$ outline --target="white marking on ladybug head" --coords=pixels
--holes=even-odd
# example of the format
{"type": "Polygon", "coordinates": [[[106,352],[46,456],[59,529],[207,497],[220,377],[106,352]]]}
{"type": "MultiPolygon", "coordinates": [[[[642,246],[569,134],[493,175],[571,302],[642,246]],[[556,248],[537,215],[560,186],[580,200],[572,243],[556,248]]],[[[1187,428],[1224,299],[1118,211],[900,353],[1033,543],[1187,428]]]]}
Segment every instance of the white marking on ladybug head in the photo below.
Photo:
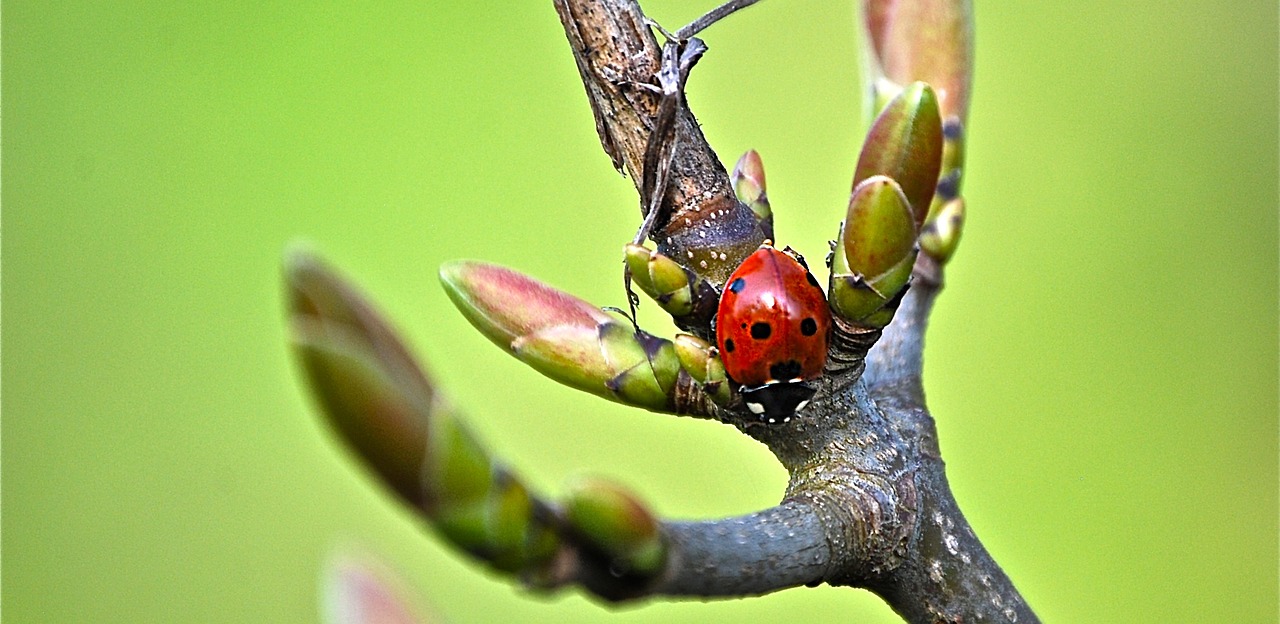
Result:
{"type": "Polygon", "coordinates": [[[789,423],[791,419],[791,417],[790,416],[783,418],[783,423],[789,423]]]}
{"type": "Polygon", "coordinates": [[[777,422],[775,418],[769,418],[768,421],[771,424],[773,424],[777,422]]]}
{"type": "Polygon", "coordinates": [[[746,404],[749,410],[754,414],[763,414],[765,410],[763,405],[759,403],[751,402],[747,402],[746,404]]]}
{"type": "Polygon", "coordinates": [[[809,401],[805,400],[798,403],[795,409],[797,411],[803,410],[809,403],[809,401]]]}

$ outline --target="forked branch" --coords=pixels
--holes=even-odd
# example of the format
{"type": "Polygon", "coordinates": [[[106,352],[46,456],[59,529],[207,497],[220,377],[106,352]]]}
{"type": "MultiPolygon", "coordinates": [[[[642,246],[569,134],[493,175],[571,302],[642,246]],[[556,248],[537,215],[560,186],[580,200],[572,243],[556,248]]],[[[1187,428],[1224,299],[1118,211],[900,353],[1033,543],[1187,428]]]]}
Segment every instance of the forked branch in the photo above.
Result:
{"type": "MultiPolygon", "coordinates": [[[[440,271],[446,289],[463,314],[495,344],[551,378],[610,400],[655,411],[721,420],[766,444],[791,475],[779,505],[747,516],[699,522],[657,519],[640,500],[610,482],[574,482],[559,499],[531,491],[478,441],[391,328],[357,290],[306,252],[292,253],[285,268],[294,346],[333,428],[395,493],[424,516],[443,538],[480,560],[541,589],[577,585],[610,602],[656,596],[744,596],[821,583],[870,589],[910,622],[1037,622],[1036,617],[972,531],[951,494],[921,380],[924,330],[964,220],[960,190],[971,49],[971,9],[967,0],[864,0],[874,111],[879,111],[856,168],[851,202],[833,252],[828,299],[837,322],[831,351],[811,402],[786,425],[766,425],[740,408],[709,337],[712,317],[707,308],[739,261],[772,235],[772,216],[758,154],[744,155],[731,179],[701,133],[683,98],[683,84],[703,47],[691,36],[721,15],[715,11],[658,45],[649,21],[633,0],[554,0],[590,102],[602,146],[616,167],[630,175],[640,195],[641,233],[658,243],[657,252],[629,244],[625,261],[637,284],[691,333],[672,341],[653,336],[575,297],[509,269],[478,263],[452,263],[440,271]]],[[[753,2],[737,0],[718,10],[726,13],[753,2]]]]}

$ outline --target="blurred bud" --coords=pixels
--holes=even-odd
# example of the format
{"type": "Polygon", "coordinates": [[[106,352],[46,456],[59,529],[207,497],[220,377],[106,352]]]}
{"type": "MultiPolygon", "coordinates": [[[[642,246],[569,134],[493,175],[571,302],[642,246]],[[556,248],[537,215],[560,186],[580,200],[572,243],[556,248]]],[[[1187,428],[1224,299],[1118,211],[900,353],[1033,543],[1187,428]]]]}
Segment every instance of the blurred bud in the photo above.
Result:
{"type": "Polygon", "coordinates": [[[422,502],[419,473],[426,447],[428,419],[448,410],[396,334],[364,298],[312,254],[294,249],[285,258],[285,279],[290,306],[288,313],[293,345],[330,426],[397,494],[416,504],[422,502]]]}
{"type": "MultiPolygon", "coordinates": [[[[523,484],[499,468],[428,381],[393,330],[356,291],[309,253],[294,251],[287,256],[285,272],[294,345],[332,427],[369,467],[401,497],[418,507],[437,530],[453,544],[503,570],[530,572],[544,569],[556,546],[554,532],[523,484]]],[[[518,313],[484,317],[498,320],[494,334],[536,326],[536,319],[527,318],[528,308],[516,307],[518,313]]],[[[593,316],[570,302],[561,302],[552,317],[570,320],[593,316]]],[[[532,293],[536,301],[557,301],[553,293],[532,293]]],[[[484,292],[467,300],[489,302],[484,292]]]]}
{"type": "Polygon", "coordinates": [[[570,484],[563,508],[566,521],[589,543],[608,556],[615,573],[651,576],[660,572],[665,561],[666,549],[658,521],[640,501],[629,492],[610,482],[592,479],[580,479],[570,484]]]}
{"type": "Polygon", "coordinates": [[[887,84],[906,85],[916,81],[925,81],[937,89],[943,117],[956,117],[962,121],[966,119],[973,64],[973,24],[971,0],[915,0],[908,2],[893,0],[863,0],[861,4],[863,23],[866,30],[867,54],[871,86],[887,84]]]}
{"type": "Polygon", "coordinates": [[[920,236],[920,248],[942,264],[946,263],[955,251],[962,233],[965,213],[965,206],[964,199],[958,197],[944,204],[936,215],[925,224],[920,236]]]}
{"type": "Polygon", "coordinates": [[[389,568],[386,564],[365,553],[340,552],[331,555],[323,567],[320,590],[321,621],[327,624],[426,624],[430,620],[423,616],[408,597],[413,595],[402,575],[389,568]]]}

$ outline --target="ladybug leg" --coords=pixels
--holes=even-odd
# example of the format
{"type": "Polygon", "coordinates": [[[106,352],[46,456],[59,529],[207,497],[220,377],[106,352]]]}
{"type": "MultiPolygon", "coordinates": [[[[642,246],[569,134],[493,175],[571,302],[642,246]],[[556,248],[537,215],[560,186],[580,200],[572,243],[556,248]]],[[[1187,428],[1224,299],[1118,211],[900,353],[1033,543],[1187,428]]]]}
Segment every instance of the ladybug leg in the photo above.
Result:
{"type": "Polygon", "coordinates": [[[640,331],[637,321],[637,309],[639,305],[639,297],[632,289],[632,275],[630,267],[624,260],[624,289],[628,305],[628,312],[624,312],[620,309],[609,307],[603,309],[608,310],[615,310],[625,315],[631,322],[636,331],[640,331]]]}

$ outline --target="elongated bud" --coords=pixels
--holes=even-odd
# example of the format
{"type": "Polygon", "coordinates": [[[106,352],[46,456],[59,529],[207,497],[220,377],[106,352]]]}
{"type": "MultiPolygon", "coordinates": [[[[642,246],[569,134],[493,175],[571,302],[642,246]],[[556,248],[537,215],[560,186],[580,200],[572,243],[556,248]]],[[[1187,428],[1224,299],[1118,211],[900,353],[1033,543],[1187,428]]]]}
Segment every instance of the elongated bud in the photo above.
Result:
{"type": "Polygon", "coordinates": [[[596,479],[580,479],[571,484],[564,503],[563,512],[567,523],[590,544],[594,546],[608,558],[611,571],[617,575],[653,576],[661,571],[666,558],[666,547],[659,523],[650,511],[633,495],[616,484],[596,479]]]}
{"type": "Polygon", "coordinates": [[[920,236],[920,248],[940,263],[945,264],[950,258],[958,245],[962,232],[965,214],[965,208],[964,199],[958,197],[944,204],[936,215],[927,222],[920,236]]]}
{"type": "Polygon", "coordinates": [[[936,187],[941,164],[943,142],[942,127],[935,94],[928,84],[916,82],[910,85],[891,101],[876,119],[868,133],[854,176],[854,187],[873,175],[886,175],[897,182],[911,207],[917,228],[923,223],[936,187]]]}
{"type": "Polygon", "coordinates": [[[635,329],[632,325],[600,311],[581,300],[510,269],[473,262],[455,262],[441,268],[441,280],[454,303],[471,323],[503,348],[539,372],[559,382],[617,402],[663,412],[674,412],[682,408],[677,401],[680,366],[671,342],[635,329]]]}
{"type": "Polygon", "coordinates": [[[906,287],[916,255],[917,230],[911,210],[904,193],[893,179],[883,176],[874,176],[865,180],[854,189],[847,215],[833,255],[829,299],[834,313],[843,320],[865,327],[883,328],[892,318],[898,296],[906,287]]]}
{"type": "Polygon", "coordinates": [[[498,346],[510,351],[512,341],[518,337],[528,335],[541,329],[564,325],[590,327],[614,320],[608,314],[582,300],[515,271],[496,265],[478,262],[457,261],[443,265],[440,270],[440,278],[450,298],[471,323],[498,346]]]}
{"type": "Polygon", "coordinates": [[[738,160],[733,169],[730,176],[737,198],[749,207],[760,221],[771,220],[772,216],[770,204],[766,191],[766,183],[765,174],[761,158],[755,150],[749,150],[738,160]]]}
{"type": "Polygon", "coordinates": [[[592,328],[563,326],[546,329],[513,341],[514,353],[519,359],[545,375],[565,384],[611,400],[656,411],[669,411],[674,408],[671,398],[679,371],[679,365],[671,342],[635,330],[629,324],[611,322],[592,328]]]}
{"type": "Polygon", "coordinates": [[[537,573],[545,569],[558,543],[542,504],[534,500],[520,481],[498,467],[424,375],[395,332],[357,292],[315,258],[303,252],[294,252],[285,261],[294,345],[329,422],[344,442],[398,495],[421,510],[436,529],[453,544],[503,570],[537,573]]]}
{"type": "Polygon", "coordinates": [[[423,509],[435,529],[451,544],[501,570],[536,575],[544,572],[560,543],[554,524],[549,522],[546,505],[533,497],[525,484],[496,462],[457,416],[431,418],[427,453],[420,472],[424,497],[423,509]]]}
{"type": "Polygon", "coordinates": [[[720,405],[727,404],[731,398],[730,384],[723,364],[711,343],[698,337],[686,334],[677,334],[673,342],[676,354],[683,369],[720,405]]]}
{"type": "Polygon", "coordinates": [[[290,306],[288,311],[292,344],[330,426],[382,480],[405,499],[418,505],[423,499],[418,476],[426,448],[428,418],[449,410],[389,325],[358,292],[309,252],[294,250],[285,258],[285,279],[290,306]]]}

